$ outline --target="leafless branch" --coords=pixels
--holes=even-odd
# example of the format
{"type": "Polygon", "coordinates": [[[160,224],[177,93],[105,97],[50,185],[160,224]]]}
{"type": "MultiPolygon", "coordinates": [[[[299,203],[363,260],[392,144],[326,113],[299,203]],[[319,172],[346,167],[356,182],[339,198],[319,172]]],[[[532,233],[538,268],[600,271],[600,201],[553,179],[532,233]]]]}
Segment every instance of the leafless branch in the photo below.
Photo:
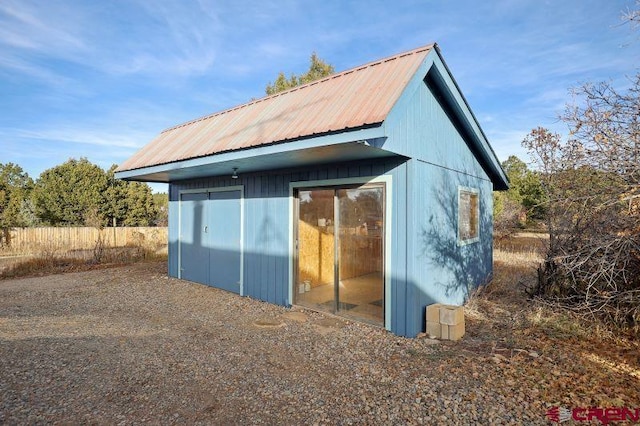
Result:
{"type": "Polygon", "coordinates": [[[632,87],[624,92],[618,91],[608,82],[584,85],[574,90],[575,102],[568,106],[562,118],[572,129],[570,140],[563,142],[558,136],[538,127],[523,142],[541,171],[547,196],[547,222],[550,234],[550,245],[546,260],[540,269],[536,294],[558,302],[574,310],[602,317],[619,325],[637,327],[640,320],[640,74],[631,79],[632,87]]]}

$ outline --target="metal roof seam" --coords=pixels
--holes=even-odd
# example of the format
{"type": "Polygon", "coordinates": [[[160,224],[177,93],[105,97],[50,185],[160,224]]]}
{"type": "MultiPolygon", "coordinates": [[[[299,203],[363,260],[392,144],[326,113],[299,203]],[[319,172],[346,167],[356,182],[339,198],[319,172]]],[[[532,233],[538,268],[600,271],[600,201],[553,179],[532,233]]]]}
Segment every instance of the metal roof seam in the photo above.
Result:
{"type": "Polygon", "coordinates": [[[287,90],[257,99],[220,111],[173,126],[166,129],[161,132],[162,133],[179,128],[230,112],[250,106],[264,101],[291,93],[323,82],[329,80],[338,78],[352,73],[358,71],[388,62],[426,51],[432,49],[435,43],[386,58],[372,62],[339,72],[318,80],[302,85],[291,88],[287,90]]]}
{"type": "Polygon", "coordinates": [[[317,81],[208,115],[165,130],[157,137],[121,165],[117,170],[131,170],[249,148],[280,143],[343,131],[347,131],[374,123],[382,123],[402,92],[404,87],[434,46],[430,45],[408,52],[350,69],[317,81]]]}

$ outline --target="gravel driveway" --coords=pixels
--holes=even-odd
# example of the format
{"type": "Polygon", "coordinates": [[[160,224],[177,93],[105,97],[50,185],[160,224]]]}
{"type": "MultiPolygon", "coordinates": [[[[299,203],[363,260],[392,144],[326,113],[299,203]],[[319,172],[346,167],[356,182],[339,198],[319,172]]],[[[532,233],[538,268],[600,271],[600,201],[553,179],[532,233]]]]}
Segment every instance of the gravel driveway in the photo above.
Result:
{"type": "MultiPolygon", "coordinates": [[[[545,407],[531,388],[501,374],[502,367],[486,354],[475,353],[462,343],[400,338],[376,327],[345,321],[314,312],[286,309],[197,284],[168,278],[163,264],[146,263],[110,269],[33,278],[0,281],[0,423],[38,423],[269,424],[432,424],[473,423],[494,424],[545,423],[545,407]]],[[[472,326],[468,338],[474,340],[472,326]]]]}

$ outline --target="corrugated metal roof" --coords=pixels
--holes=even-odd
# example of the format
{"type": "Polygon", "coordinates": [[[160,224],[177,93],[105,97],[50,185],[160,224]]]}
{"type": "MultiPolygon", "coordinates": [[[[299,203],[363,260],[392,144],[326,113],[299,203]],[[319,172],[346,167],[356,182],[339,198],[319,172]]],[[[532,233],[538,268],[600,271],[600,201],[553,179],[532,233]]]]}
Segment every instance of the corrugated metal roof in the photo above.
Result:
{"type": "Polygon", "coordinates": [[[408,82],[434,45],[429,45],[417,49],[342,72],[317,81],[201,118],[166,130],[121,165],[117,171],[130,170],[259,146],[381,123],[386,117],[408,82]]]}

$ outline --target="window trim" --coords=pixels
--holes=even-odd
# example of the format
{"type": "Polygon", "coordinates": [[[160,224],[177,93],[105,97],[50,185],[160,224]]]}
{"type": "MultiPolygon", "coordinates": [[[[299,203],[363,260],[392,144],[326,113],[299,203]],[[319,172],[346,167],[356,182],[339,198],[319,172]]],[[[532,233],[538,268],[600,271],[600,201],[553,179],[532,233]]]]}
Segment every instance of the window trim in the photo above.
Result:
{"type": "Polygon", "coordinates": [[[467,187],[463,186],[458,186],[457,203],[458,207],[457,214],[457,219],[456,223],[457,231],[457,237],[458,245],[462,246],[479,242],[480,240],[480,197],[479,190],[476,188],[467,187]],[[461,235],[460,223],[461,205],[461,197],[462,193],[468,193],[477,196],[476,215],[477,218],[476,223],[476,236],[472,238],[463,239],[461,235]]]}

